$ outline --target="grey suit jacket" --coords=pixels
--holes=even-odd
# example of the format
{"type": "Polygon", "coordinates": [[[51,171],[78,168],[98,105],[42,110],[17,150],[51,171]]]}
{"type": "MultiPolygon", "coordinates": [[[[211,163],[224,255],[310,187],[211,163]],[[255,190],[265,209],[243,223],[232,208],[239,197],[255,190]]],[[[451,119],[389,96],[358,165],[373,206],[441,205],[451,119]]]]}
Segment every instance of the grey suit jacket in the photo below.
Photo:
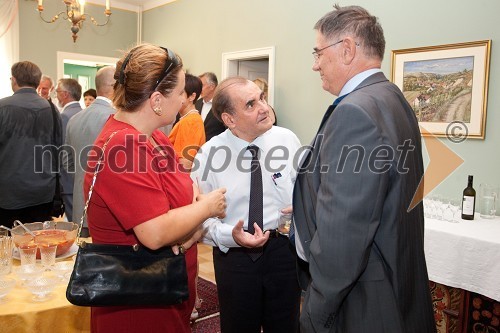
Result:
{"type": "MultiPolygon", "coordinates": [[[[71,173],[67,173],[63,166],[61,173],[61,181],[62,189],[61,194],[63,195],[63,199],[66,205],[66,209],[67,215],[71,215],[72,211],[72,199],[73,187],[74,175],[71,173]]],[[[62,125],[63,141],[66,132],[66,128],[69,120],[82,110],[82,109],[79,103],[75,103],[70,105],[64,109],[65,110],[61,113],[62,125]]]]}
{"type": "Polygon", "coordinates": [[[407,332],[424,333],[436,331],[429,289],[424,250],[424,221],[422,203],[408,213],[407,209],[423,176],[420,134],[414,113],[399,89],[387,80],[382,73],[376,73],[365,80],[352,92],[344,98],[336,108],[330,107],[321,125],[311,151],[305,157],[295,185],[293,202],[296,227],[309,265],[299,265],[302,285],[307,288],[301,316],[301,332],[361,332],[400,333],[407,332]]]}
{"type": "Polygon", "coordinates": [[[70,119],[66,132],[66,144],[72,147],[69,151],[68,158],[65,163],[65,168],[74,172],[73,213],[73,220],[77,223],[79,223],[83,212],[84,204],[83,184],[87,162],[87,154],[101,130],[111,114],[115,113],[115,109],[106,101],[98,98],[87,108],[70,119]]]}

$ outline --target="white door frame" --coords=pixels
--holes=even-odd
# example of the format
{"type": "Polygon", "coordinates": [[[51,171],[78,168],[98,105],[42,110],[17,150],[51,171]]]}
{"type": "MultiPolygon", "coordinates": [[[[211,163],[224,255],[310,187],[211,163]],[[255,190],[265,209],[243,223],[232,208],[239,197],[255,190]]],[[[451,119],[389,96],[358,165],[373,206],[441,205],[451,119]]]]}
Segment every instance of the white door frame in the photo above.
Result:
{"type": "Polygon", "coordinates": [[[115,66],[117,61],[120,59],[116,58],[102,56],[75,53],[71,53],[59,51],[57,51],[57,78],[63,78],[64,74],[64,66],[65,60],[69,60],[69,62],[73,61],[77,61],[79,63],[93,67],[95,67],[97,64],[102,65],[111,65],[115,66]]]}
{"type": "Polygon", "coordinates": [[[269,62],[268,79],[268,102],[272,107],[274,104],[274,84],[275,62],[275,46],[267,47],[240,51],[228,52],[222,54],[222,69],[221,78],[222,80],[228,77],[237,75],[238,65],[238,61],[245,60],[249,60],[263,58],[267,58],[269,62]]]}

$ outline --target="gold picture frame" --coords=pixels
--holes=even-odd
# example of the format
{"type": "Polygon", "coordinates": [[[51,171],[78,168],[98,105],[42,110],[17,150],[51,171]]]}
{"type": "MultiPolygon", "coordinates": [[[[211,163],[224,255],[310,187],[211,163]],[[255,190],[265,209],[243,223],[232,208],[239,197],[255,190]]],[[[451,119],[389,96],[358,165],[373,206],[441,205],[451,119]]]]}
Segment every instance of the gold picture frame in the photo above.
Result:
{"type": "Polygon", "coordinates": [[[391,80],[399,87],[414,110],[420,125],[424,129],[422,135],[447,136],[460,136],[468,138],[484,139],[485,135],[491,40],[480,41],[396,50],[391,51],[391,80]]]}

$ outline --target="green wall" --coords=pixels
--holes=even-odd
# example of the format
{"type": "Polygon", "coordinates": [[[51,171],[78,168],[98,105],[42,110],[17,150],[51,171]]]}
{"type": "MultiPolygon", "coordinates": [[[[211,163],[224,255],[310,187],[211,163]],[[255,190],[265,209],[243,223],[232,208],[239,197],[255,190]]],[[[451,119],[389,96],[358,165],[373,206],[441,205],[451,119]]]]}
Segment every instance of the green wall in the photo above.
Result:
{"type": "MultiPolygon", "coordinates": [[[[37,1],[19,1],[20,60],[29,60],[41,67],[43,73],[47,74],[57,81],[57,51],[118,58],[121,56],[121,50],[125,50],[136,43],[137,33],[137,13],[112,8],[112,14],[108,25],[101,27],[95,27],[88,18],[79,32],[77,42],[73,43],[72,34],[70,30],[71,24],[61,18],[54,23],[50,24],[44,23],[36,10],[37,1]]],[[[44,1],[44,16],[47,20],[65,8],[63,1],[44,1]]],[[[104,7],[86,3],[85,12],[93,15],[99,23],[105,22],[104,7]]]]}
{"type": "MultiPolygon", "coordinates": [[[[319,75],[311,70],[313,59],[311,54],[315,39],[314,24],[321,16],[332,8],[333,2],[320,0],[307,1],[301,0],[179,0],[172,3],[146,11],[143,17],[143,40],[172,48],[182,56],[186,69],[195,74],[212,71],[221,76],[222,53],[271,46],[275,46],[276,54],[275,89],[275,107],[281,125],[294,131],[304,144],[308,144],[314,136],[324,111],[335,97],[322,90],[319,75]]],[[[404,0],[390,0],[379,2],[368,0],[345,1],[341,5],[357,4],[366,8],[380,19],[384,29],[387,43],[385,58],[382,69],[389,78],[391,50],[491,39],[492,43],[487,116],[486,136],[484,140],[471,140],[458,144],[454,144],[445,139],[440,139],[464,159],[465,163],[443,182],[436,192],[448,196],[458,196],[466,185],[467,174],[474,174],[476,190],[482,182],[500,183],[500,151],[498,147],[500,132],[495,130],[500,120],[500,55],[497,43],[500,38],[500,30],[497,23],[500,4],[497,0],[477,0],[471,5],[470,1],[458,0],[453,2],[424,0],[417,3],[404,0]]],[[[20,60],[31,60],[38,64],[44,72],[56,79],[56,52],[60,51],[112,57],[120,57],[121,51],[133,45],[136,40],[137,14],[129,11],[114,9],[109,26],[97,28],[88,21],[80,32],[78,41],[73,44],[68,22],[62,21],[51,24],[42,23],[35,9],[36,1],[19,1],[20,15],[20,60]]],[[[45,1],[46,13],[52,14],[63,6],[59,1],[45,1]]],[[[99,19],[103,18],[103,7],[87,4],[86,11],[91,13],[99,19]]]]}
{"type": "MultiPolygon", "coordinates": [[[[81,75],[89,77],[89,84],[87,88],[87,89],[94,88],[95,90],[95,78],[98,68],[94,67],[83,66],[70,64],[64,64],[64,73],[69,75],[74,79],[78,80],[78,76],[81,75]]],[[[82,90],[82,95],[85,91],[86,90],[82,90]]]]}
{"type": "MultiPolygon", "coordinates": [[[[275,45],[276,52],[275,93],[275,108],[281,125],[294,131],[304,144],[308,144],[314,135],[324,112],[334,97],[322,90],[319,75],[311,70],[313,59],[311,54],[315,39],[314,24],[323,14],[332,9],[333,2],[328,1],[278,0],[181,0],[145,12],[143,18],[143,40],[172,48],[182,56],[186,68],[195,74],[213,70],[220,77],[223,52],[239,51],[275,45]]],[[[391,50],[491,39],[492,43],[487,116],[486,136],[484,140],[470,140],[456,145],[445,139],[440,139],[464,159],[464,164],[442,183],[435,192],[442,195],[459,197],[466,184],[468,174],[474,174],[476,190],[482,182],[500,183],[500,149],[500,131],[496,130],[500,121],[500,54],[497,42],[500,38],[498,23],[500,4],[497,0],[478,0],[473,3],[464,0],[450,1],[421,0],[417,3],[404,0],[373,1],[369,0],[345,1],[341,5],[357,4],[366,8],[380,19],[386,38],[386,53],[382,68],[389,79],[390,73],[391,50]]]]}

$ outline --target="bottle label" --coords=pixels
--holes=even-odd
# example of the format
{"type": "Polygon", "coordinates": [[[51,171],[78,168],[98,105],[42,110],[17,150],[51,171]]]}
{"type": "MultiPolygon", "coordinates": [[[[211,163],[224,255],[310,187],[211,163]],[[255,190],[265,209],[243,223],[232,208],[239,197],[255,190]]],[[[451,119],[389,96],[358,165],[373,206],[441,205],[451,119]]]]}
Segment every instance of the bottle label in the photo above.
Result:
{"type": "Polygon", "coordinates": [[[463,196],[462,213],[462,214],[467,215],[474,215],[474,202],[475,198],[472,196],[463,196]]]}

